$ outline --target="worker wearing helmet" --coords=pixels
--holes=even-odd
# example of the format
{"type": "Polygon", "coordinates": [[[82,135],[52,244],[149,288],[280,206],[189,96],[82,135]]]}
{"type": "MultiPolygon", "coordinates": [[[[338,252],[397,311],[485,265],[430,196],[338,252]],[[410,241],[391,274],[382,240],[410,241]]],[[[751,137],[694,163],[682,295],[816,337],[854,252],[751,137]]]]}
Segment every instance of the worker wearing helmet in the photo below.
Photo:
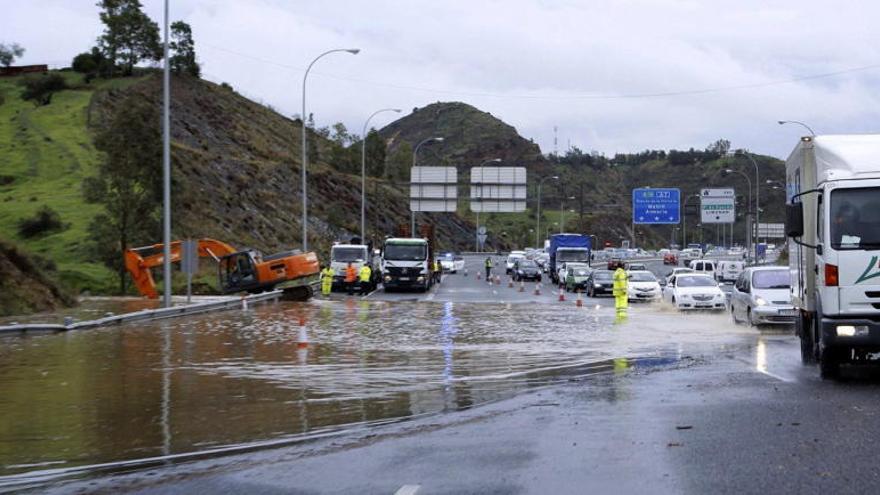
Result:
{"type": "Polygon", "coordinates": [[[366,295],[369,291],[372,271],[369,265],[366,263],[360,269],[359,273],[360,295],[366,295]]]}
{"type": "Polygon", "coordinates": [[[335,273],[331,266],[327,265],[324,265],[320,273],[321,283],[322,295],[329,296],[332,290],[333,278],[335,273]]]}
{"type": "Polygon", "coordinates": [[[628,296],[627,292],[628,278],[622,262],[618,262],[617,267],[613,275],[613,294],[615,298],[615,305],[617,316],[626,315],[628,307],[628,296]]]}

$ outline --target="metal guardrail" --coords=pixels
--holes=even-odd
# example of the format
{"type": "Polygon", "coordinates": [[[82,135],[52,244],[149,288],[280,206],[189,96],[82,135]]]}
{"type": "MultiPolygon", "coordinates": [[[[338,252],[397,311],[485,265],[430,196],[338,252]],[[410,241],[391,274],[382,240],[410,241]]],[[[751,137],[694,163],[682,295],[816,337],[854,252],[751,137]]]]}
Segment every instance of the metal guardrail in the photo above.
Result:
{"type": "Polygon", "coordinates": [[[280,299],[283,289],[240,297],[231,297],[218,300],[166,308],[148,309],[86,321],[61,324],[39,323],[16,324],[4,326],[0,326],[0,334],[17,332],[40,331],[61,331],[82,330],[134,322],[156,320],[194,315],[212,311],[245,307],[249,304],[280,299]]]}

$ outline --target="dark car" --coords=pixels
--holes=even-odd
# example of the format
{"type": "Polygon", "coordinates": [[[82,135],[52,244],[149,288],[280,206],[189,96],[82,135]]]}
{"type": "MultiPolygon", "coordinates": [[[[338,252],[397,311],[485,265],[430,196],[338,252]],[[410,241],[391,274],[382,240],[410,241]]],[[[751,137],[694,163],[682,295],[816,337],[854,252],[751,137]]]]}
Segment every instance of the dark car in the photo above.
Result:
{"type": "Polygon", "coordinates": [[[515,281],[523,281],[528,280],[540,282],[542,278],[542,271],[536,262],[526,259],[520,259],[514,264],[513,271],[513,277],[515,281]]]}
{"type": "Polygon", "coordinates": [[[613,293],[613,272],[609,270],[596,270],[591,273],[586,283],[589,297],[594,297],[599,294],[609,294],[613,293]]]}

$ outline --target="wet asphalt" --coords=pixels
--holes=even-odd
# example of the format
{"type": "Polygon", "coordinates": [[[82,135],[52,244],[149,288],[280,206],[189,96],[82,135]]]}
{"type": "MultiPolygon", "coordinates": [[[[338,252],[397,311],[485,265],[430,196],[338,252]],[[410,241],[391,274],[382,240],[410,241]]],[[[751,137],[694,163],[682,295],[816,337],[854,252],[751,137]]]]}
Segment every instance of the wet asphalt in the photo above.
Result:
{"type": "MultiPolygon", "coordinates": [[[[587,369],[574,369],[568,379],[525,389],[514,396],[438,414],[417,415],[399,423],[349,429],[345,434],[310,440],[284,447],[190,462],[40,486],[40,490],[68,493],[90,491],[153,493],[582,493],[603,491],[622,493],[875,493],[880,485],[880,467],[873,458],[880,414],[880,370],[868,368],[849,369],[843,382],[822,382],[815,367],[801,365],[797,341],[788,329],[753,329],[708,352],[632,356],[595,363],[587,369]]],[[[558,293],[545,284],[540,295],[507,287],[506,280],[492,286],[474,276],[482,260],[469,259],[468,274],[447,275],[444,282],[426,294],[374,292],[365,298],[394,301],[487,302],[558,305],[558,293]]],[[[585,303],[602,311],[614,304],[611,298],[585,299],[585,303]]],[[[651,261],[648,268],[662,276],[672,268],[651,261]]],[[[651,313],[637,307],[633,311],[651,319],[651,313]]],[[[349,296],[334,294],[333,300],[349,296]]]]}

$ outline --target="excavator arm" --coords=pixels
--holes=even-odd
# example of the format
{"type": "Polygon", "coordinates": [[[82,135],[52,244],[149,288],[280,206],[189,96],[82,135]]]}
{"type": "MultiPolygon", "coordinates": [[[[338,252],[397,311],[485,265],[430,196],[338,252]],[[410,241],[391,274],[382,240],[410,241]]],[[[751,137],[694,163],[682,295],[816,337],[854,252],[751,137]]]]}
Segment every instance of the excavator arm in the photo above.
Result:
{"type": "MultiPolygon", "coordinates": [[[[124,254],[125,267],[129,272],[136,287],[141,294],[152,299],[158,298],[158,293],[150,269],[163,264],[163,243],[127,249],[124,254]]],[[[210,257],[216,260],[223,256],[237,252],[234,247],[221,241],[208,238],[198,239],[198,257],[210,257]]],[[[171,241],[170,246],[171,254],[170,261],[173,263],[181,261],[182,241],[171,241]]]]}

